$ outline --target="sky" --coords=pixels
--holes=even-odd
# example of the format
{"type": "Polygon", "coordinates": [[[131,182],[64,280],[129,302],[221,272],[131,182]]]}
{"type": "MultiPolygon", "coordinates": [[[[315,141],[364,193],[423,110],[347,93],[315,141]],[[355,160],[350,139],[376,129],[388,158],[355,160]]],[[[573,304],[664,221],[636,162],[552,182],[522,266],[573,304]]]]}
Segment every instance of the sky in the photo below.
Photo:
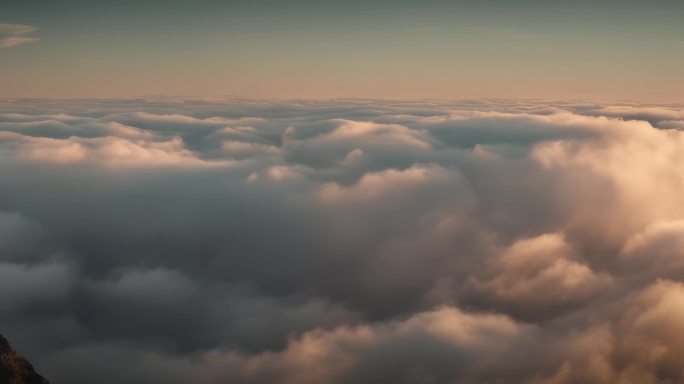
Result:
{"type": "Polygon", "coordinates": [[[632,100],[654,102],[680,102],[684,79],[679,72],[684,64],[684,4],[680,1],[660,0],[649,2],[627,0],[581,1],[443,1],[381,0],[359,1],[246,1],[64,1],[6,0],[0,4],[0,97],[37,97],[66,98],[147,96],[152,95],[249,97],[254,98],[328,98],[349,97],[394,98],[509,98],[632,100]]]}

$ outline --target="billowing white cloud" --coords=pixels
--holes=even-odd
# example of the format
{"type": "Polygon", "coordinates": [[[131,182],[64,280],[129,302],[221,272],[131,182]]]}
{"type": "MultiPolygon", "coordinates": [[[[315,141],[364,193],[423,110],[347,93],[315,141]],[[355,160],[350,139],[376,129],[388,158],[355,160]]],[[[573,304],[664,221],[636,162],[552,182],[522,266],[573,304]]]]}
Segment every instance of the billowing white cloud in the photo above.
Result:
{"type": "Polygon", "coordinates": [[[587,300],[601,291],[611,287],[613,281],[609,275],[596,273],[588,266],[578,261],[577,252],[559,234],[545,234],[534,238],[519,240],[489,261],[484,277],[473,276],[470,284],[465,288],[474,290],[474,294],[493,301],[497,307],[508,307],[510,312],[531,315],[536,311],[545,311],[551,308],[567,306],[587,300]]]}
{"type": "Polygon", "coordinates": [[[387,198],[392,195],[401,193],[407,190],[425,185],[431,185],[446,181],[453,176],[446,170],[438,166],[430,165],[417,165],[404,170],[389,169],[378,172],[365,173],[353,187],[345,187],[333,182],[324,185],[320,191],[321,199],[332,202],[339,201],[370,201],[387,198]]]}

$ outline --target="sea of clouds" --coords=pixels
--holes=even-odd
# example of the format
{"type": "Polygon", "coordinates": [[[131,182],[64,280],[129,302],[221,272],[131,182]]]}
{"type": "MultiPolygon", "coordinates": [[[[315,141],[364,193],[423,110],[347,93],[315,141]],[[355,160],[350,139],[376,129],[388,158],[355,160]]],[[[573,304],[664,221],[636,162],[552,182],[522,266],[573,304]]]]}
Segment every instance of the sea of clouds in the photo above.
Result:
{"type": "Polygon", "coordinates": [[[501,101],[388,101],[366,100],[288,101],[153,98],[136,100],[0,100],[0,331],[54,383],[84,384],[201,383],[272,383],[295,384],[342,383],[613,383],[634,384],[684,382],[684,106],[660,105],[501,101]]]}

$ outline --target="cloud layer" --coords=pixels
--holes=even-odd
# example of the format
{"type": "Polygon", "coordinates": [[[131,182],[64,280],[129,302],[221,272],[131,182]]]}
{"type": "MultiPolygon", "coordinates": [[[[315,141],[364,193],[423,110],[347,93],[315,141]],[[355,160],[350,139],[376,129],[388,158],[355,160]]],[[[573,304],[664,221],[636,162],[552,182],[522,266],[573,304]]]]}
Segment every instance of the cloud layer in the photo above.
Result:
{"type": "Polygon", "coordinates": [[[684,381],[684,310],[684,172],[684,108],[675,105],[661,106],[495,101],[263,101],[160,98],[135,100],[0,101],[0,330],[54,382],[83,383],[498,383],[674,383],[684,381]]]}

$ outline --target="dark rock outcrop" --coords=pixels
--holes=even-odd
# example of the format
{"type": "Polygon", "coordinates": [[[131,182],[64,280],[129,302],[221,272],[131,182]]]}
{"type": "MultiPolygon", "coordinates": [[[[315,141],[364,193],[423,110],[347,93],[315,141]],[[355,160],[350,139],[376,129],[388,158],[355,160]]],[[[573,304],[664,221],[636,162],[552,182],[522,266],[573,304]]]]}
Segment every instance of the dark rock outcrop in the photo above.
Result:
{"type": "Polygon", "coordinates": [[[24,358],[17,354],[4,337],[0,334],[0,384],[50,384],[47,380],[36,372],[31,364],[24,358]]]}

